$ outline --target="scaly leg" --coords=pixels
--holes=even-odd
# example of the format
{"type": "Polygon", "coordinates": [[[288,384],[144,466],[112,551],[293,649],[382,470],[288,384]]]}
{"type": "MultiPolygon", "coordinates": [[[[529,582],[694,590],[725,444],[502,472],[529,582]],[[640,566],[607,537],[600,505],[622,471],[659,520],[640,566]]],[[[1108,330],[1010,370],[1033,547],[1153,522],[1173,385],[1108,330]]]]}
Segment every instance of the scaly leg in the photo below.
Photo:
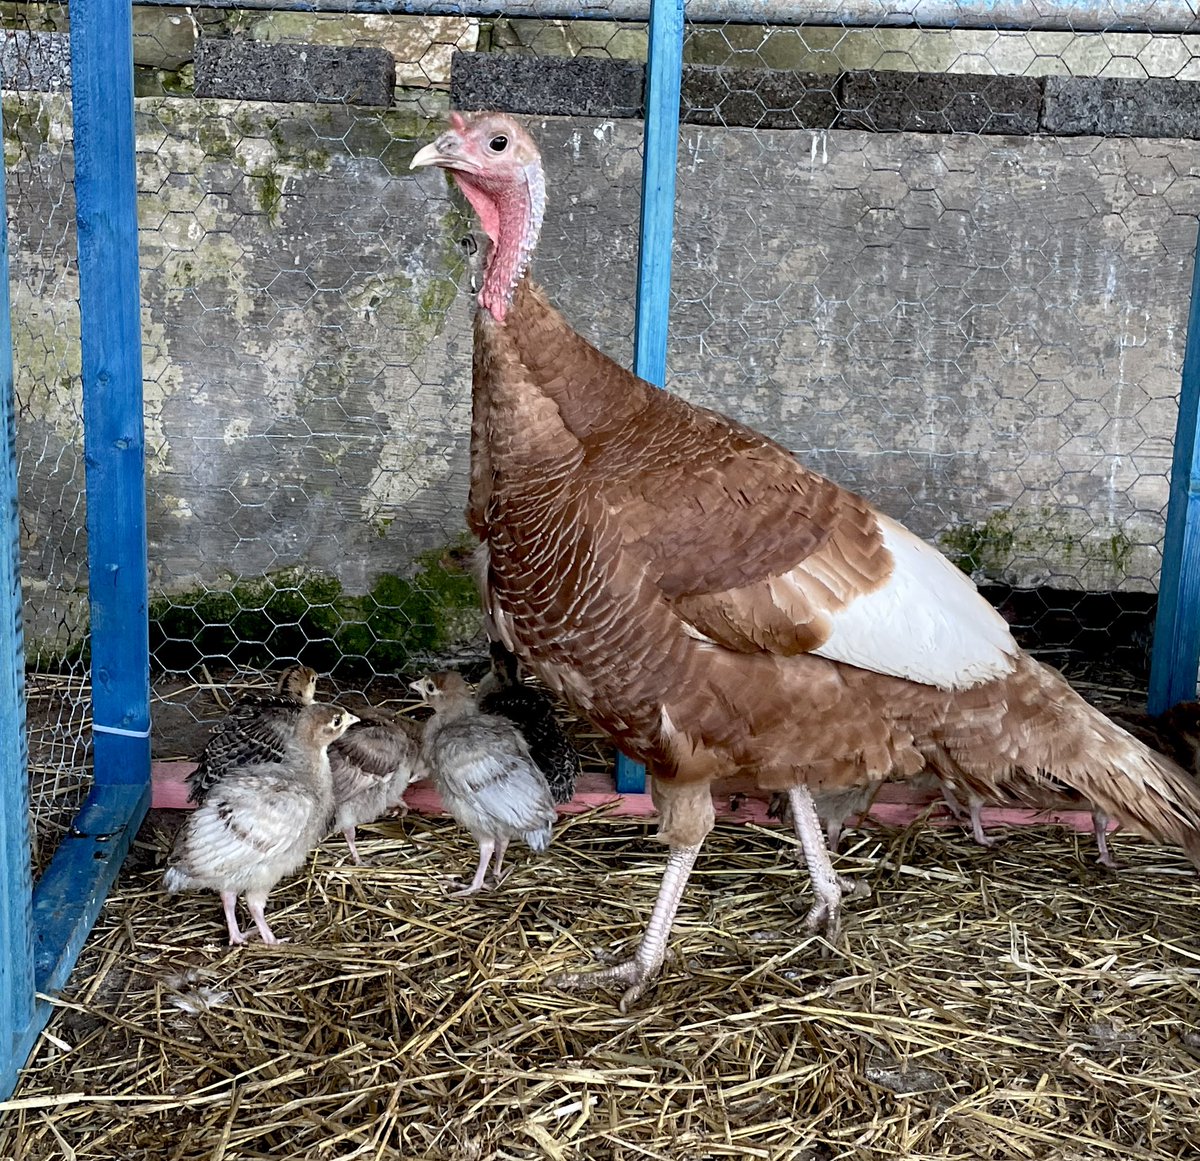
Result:
{"type": "Polygon", "coordinates": [[[229,947],[246,944],[246,936],[240,929],[237,919],[236,912],[237,893],[232,891],[222,891],[220,895],[227,924],[229,939],[229,947]]]}
{"type": "Polygon", "coordinates": [[[492,885],[497,886],[502,882],[506,875],[502,868],[504,859],[509,843],[508,838],[497,840],[494,858],[492,880],[492,885]]]}
{"type": "Polygon", "coordinates": [[[1116,870],[1119,865],[1111,854],[1107,839],[1108,817],[1104,812],[1098,809],[1093,809],[1092,815],[1094,830],[1097,846],[1099,851],[1098,862],[1105,867],[1116,870]]]}
{"type": "Polygon", "coordinates": [[[645,932],[633,958],[608,968],[588,972],[564,973],[549,978],[546,983],[557,988],[589,990],[614,982],[627,985],[618,1006],[623,1015],[641,995],[660,969],[664,959],[670,931],[689,876],[700,849],[700,844],[693,847],[672,847],[657,899],[645,932]]]}
{"type": "Polygon", "coordinates": [[[469,886],[458,891],[451,893],[452,897],[461,898],[470,896],[479,892],[483,889],[486,872],[496,845],[494,841],[489,839],[479,840],[480,855],[474,878],[469,886]]]}
{"type": "Polygon", "coordinates": [[[353,863],[360,866],[362,865],[362,860],[359,855],[355,841],[356,829],[354,825],[344,828],[343,833],[348,845],[353,863]]]}
{"type": "Polygon", "coordinates": [[[997,838],[988,836],[983,828],[981,814],[983,803],[980,799],[972,797],[970,801],[970,815],[974,840],[979,845],[990,848],[996,846],[999,840],[997,838]]]}
{"type": "Polygon", "coordinates": [[[831,940],[837,937],[843,893],[856,893],[860,885],[854,881],[837,875],[833,868],[822,827],[810,791],[804,786],[792,788],[788,791],[795,833],[802,845],[804,857],[818,901],[813,906],[804,921],[809,930],[823,929],[831,940]]]}
{"type": "Polygon", "coordinates": [[[964,809],[953,791],[945,782],[940,782],[940,788],[943,799],[955,819],[962,821],[967,817],[968,811],[964,809]]]}
{"type": "Polygon", "coordinates": [[[275,945],[281,942],[273,933],[265,917],[265,906],[268,895],[264,892],[246,893],[246,901],[252,917],[265,944],[270,945],[275,945]]]}

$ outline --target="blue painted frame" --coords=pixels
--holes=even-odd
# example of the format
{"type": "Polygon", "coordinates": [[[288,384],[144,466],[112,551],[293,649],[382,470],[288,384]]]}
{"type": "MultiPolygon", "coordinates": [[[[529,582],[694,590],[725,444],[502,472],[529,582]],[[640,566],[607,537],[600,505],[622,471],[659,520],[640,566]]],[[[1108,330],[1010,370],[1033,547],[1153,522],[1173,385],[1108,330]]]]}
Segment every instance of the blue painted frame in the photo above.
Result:
{"type": "MultiPolygon", "coordinates": [[[[645,122],[634,369],[638,376],[660,387],[665,386],[670,302],[670,292],[684,30],[684,0],[654,0],[650,17],[645,102],[645,122]]],[[[645,768],[619,753],[616,766],[616,789],[622,793],[639,793],[645,790],[645,768]]]]}
{"type": "Polygon", "coordinates": [[[1175,439],[1152,657],[1148,710],[1159,714],[1179,702],[1196,698],[1200,653],[1200,428],[1197,421],[1200,410],[1200,233],[1194,259],[1191,299],[1175,439]]]}
{"type": "MultiPolygon", "coordinates": [[[[93,728],[93,787],[32,895],[32,966],[6,978],[5,1021],[30,1018],[14,1039],[0,1079],[0,1097],[11,1093],[18,1070],[52,1011],[48,999],[34,1003],[34,989],[48,997],[63,987],[148,807],[150,794],[148,599],[140,308],[133,97],[132,8],[128,0],[70,0],[73,120],[86,467],[93,728]]],[[[13,776],[23,753],[3,755],[6,874],[20,874],[14,862],[16,821],[13,776]]],[[[11,726],[24,711],[11,705],[23,692],[8,671],[11,656],[20,665],[19,636],[14,651],[4,650],[0,681],[0,726],[11,726]]],[[[0,546],[0,591],[12,593],[7,569],[15,567],[14,546],[0,546]]],[[[16,535],[15,480],[7,482],[0,466],[0,488],[11,487],[9,542],[16,535]]],[[[0,634],[11,635],[14,617],[0,615],[0,634]]],[[[28,882],[29,850],[27,833],[21,858],[28,882]]],[[[11,363],[6,416],[11,429],[11,363]]],[[[19,818],[27,820],[28,781],[24,774],[25,806],[19,818]]],[[[5,924],[20,922],[6,907],[5,924]]]]}

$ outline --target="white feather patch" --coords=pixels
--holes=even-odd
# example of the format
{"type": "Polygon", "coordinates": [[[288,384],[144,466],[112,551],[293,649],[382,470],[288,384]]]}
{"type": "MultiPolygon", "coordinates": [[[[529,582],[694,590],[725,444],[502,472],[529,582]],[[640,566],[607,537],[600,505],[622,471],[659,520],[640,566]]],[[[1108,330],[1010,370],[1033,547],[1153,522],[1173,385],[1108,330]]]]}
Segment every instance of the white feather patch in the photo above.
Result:
{"type": "Polygon", "coordinates": [[[1018,648],[1005,621],[978,593],[973,582],[938,551],[889,518],[878,515],[884,542],[893,559],[893,571],[885,586],[858,598],[831,617],[833,632],[828,641],[812,652],[827,659],[945,689],[965,689],[1011,673],[1018,648]]]}

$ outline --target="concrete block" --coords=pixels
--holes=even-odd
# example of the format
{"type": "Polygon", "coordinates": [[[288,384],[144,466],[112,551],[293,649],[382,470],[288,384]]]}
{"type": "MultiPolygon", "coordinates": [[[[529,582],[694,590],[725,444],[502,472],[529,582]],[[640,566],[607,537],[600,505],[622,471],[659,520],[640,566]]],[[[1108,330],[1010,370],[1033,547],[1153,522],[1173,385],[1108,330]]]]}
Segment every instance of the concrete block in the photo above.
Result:
{"type": "Polygon", "coordinates": [[[1129,79],[1066,77],[1047,77],[1045,81],[1045,106],[1042,121],[1042,132],[1066,136],[1172,137],[1200,139],[1200,83],[1170,79],[1129,79]]]}
{"type": "Polygon", "coordinates": [[[371,15],[242,10],[231,15],[229,29],[232,34],[241,33],[256,41],[346,46],[372,45],[388,50],[396,60],[396,85],[408,87],[444,87],[449,85],[451,56],[454,50],[473,51],[478,43],[479,21],[465,17],[371,15]]]}
{"type": "Polygon", "coordinates": [[[839,111],[835,76],[766,69],[742,69],[717,66],[689,66],[684,69],[681,99],[683,121],[689,123],[757,128],[816,129],[833,127],[839,111]]]}
{"type": "Polygon", "coordinates": [[[380,106],[390,106],[395,82],[395,63],[391,53],[379,48],[289,44],[270,44],[241,39],[202,38],[196,45],[195,74],[195,96],[278,102],[310,102],[380,106]]]}
{"type": "Polygon", "coordinates": [[[0,34],[0,75],[4,89],[51,92],[66,91],[70,88],[71,69],[69,36],[62,33],[34,33],[23,31],[2,30],[0,34]]]}
{"type": "Polygon", "coordinates": [[[492,110],[530,114],[572,116],[639,117],[642,113],[645,69],[640,63],[589,58],[559,59],[512,55],[455,53],[452,64],[451,101],[454,108],[462,110],[492,110]]]}
{"type": "Polygon", "coordinates": [[[848,73],[841,82],[842,114],[838,126],[878,132],[947,132],[1022,135],[1037,133],[1041,88],[1038,78],[965,74],[928,74],[893,71],[867,71],[848,73]]]}

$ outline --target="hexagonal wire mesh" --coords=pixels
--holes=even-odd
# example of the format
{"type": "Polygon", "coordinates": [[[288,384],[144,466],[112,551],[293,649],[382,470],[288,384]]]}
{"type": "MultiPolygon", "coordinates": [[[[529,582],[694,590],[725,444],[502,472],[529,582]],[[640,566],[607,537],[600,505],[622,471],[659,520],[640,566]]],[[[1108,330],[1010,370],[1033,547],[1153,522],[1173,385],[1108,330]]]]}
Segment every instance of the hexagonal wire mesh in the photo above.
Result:
{"type": "Polygon", "coordinates": [[[1074,676],[1113,687],[1136,701],[1146,681],[1195,244],[1200,145],[1169,121],[1120,117],[1139,101],[1171,103],[1170,83],[1200,79],[1200,37],[1138,33],[691,25],[687,34],[679,187],[671,382],[683,393],[724,408],[774,435],[818,470],[858,492],[942,548],[974,577],[1032,651],[1074,676]],[[1103,89],[1083,78],[1124,79],[1130,88],[1103,89]]]}
{"type": "MultiPolygon", "coordinates": [[[[1012,133],[1024,89],[995,81],[1044,75],[1197,78],[1200,38],[1174,35],[769,27],[731,24],[688,26],[668,385],[756,425],[951,552],[982,581],[1029,643],[1076,669],[1124,644],[1122,688],[1140,683],[1157,575],[1195,228],[1198,151],[1194,140],[1012,133]]],[[[188,726],[217,710],[209,685],[296,657],[373,696],[430,656],[479,649],[463,532],[470,365],[470,267],[459,244],[472,221],[439,173],[410,174],[407,163],[447,109],[450,53],[644,60],[645,26],[602,22],[290,14],[194,7],[186,12],[138,8],[138,133],[154,659],[157,671],[156,748],[160,757],[192,753],[201,737],[188,726]],[[385,47],[398,62],[392,108],[249,98],[261,76],[214,88],[203,54],[233,33],[243,42],[385,47]]],[[[62,95],[24,92],[5,95],[23,450],[25,562],[36,662],[31,695],[55,694],[44,721],[34,721],[35,817],[41,827],[84,781],[86,706],[83,535],[68,119],[62,95]]],[[[642,125],[616,99],[583,115],[529,118],[546,162],[550,200],[535,272],[579,330],[624,364],[631,361],[642,125]]],[[[544,83],[526,107],[563,95],[544,83]]],[[[47,25],[62,28],[60,8],[39,8],[47,25]]]]}
{"type": "Polygon", "coordinates": [[[90,699],[88,661],[86,518],[80,376],[78,281],[74,243],[75,232],[67,45],[50,34],[65,23],[65,3],[32,10],[4,42],[4,160],[7,168],[12,319],[19,461],[21,544],[24,589],[33,853],[35,869],[45,865],[90,785],[90,699]]]}

